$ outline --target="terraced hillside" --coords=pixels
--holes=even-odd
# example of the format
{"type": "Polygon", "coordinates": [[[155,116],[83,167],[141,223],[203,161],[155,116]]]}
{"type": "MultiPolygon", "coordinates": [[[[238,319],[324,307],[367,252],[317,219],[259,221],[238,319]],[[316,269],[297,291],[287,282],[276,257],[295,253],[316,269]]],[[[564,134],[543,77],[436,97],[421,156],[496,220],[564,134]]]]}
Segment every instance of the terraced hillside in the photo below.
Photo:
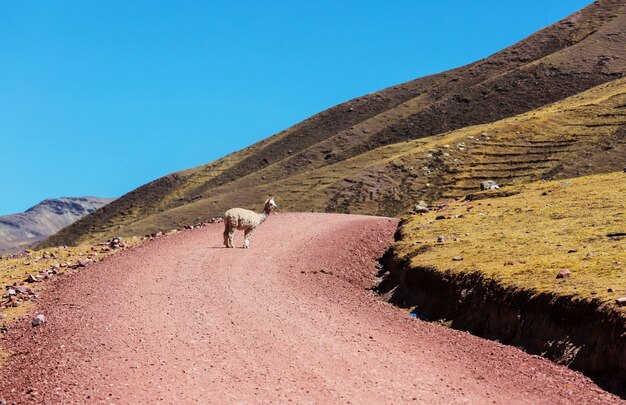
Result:
{"type": "Polygon", "coordinates": [[[623,110],[622,104],[624,84],[620,79],[626,70],[626,6],[623,1],[600,1],[490,57],[466,66],[392,87],[336,106],[250,147],[203,166],[170,175],[143,186],[68,228],[47,241],[47,245],[70,244],[109,237],[115,234],[138,234],[175,227],[220,214],[231,205],[255,208],[267,193],[275,193],[281,209],[351,212],[394,215],[409,209],[416,200],[459,195],[475,189],[477,180],[488,178],[504,183],[613,170],[624,162],[619,153],[623,145],[623,110]],[[582,96],[587,101],[563,100],[593,88],[592,93],[582,96]]]}

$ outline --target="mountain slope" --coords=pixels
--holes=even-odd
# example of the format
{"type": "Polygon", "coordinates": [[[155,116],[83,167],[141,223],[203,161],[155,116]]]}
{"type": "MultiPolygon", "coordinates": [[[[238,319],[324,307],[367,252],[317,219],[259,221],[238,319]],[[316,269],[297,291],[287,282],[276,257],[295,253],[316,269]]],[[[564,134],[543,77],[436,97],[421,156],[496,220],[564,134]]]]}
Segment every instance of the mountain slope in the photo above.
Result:
{"type": "MultiPolygon", "coordinates": [[[[448,180],[424,181],[423,172],[410,175],[431,186],[426,190],[421,187],[402,192],[403,203],[398,205],[396,196],[375,197],[377,190],[370,190],[364,196],[346,193],[346,189],[358,189],[363,175],[370,182],[388,184],[405,190],[403,176],[396,178],[404,165],[388,174],[383,161],[377,170],[362,172],[359,165],[377,163],[378,153],[408,152],[402,144],[422,140],[472,125],[486,124],[528,112],[622,77],[626,67],[626,6],[620,1],[600,1],[488,58],[460,68],[419,79],[352,100],[327,110],[252,146],[209,164],[167,176],[132,191],[106,208],[78,222],[46,243],[75,243],[118,233],[144,232],[176,226],[209,216],[220,215],[224,207],[232,205],[255,207],[265,194],[283,192],[292,192],[294,196],[283,208],[296,209],[393,214],[408,207],[413,200],[439,196],[448,180]],[[305,186],[314,177],[321,185],[338,177],[337,173],[346,173],[347,181],[315,190],[305,186]],[[354,209],[354,198],[377,201],[354,209]],[[294,187],[288,191],[283,185],[294,187]]],[[[552,175],[557,177],[561,172],[555,166],[552,175]]]]}
{"type": "MultiPolygon", "coordinates": [[[[281,209],[297,211],[322,211],[370,214],[388,212],[398,215],[411,209],[418,197],[433,200],[443,197],[457,197],[478,190],[482,181],[492,179],[502,185],[517,184],[535,180],[560,178],[619,170],[626,164],[626,79],[620,79],[543,108],[493,123],[465,128],[440,135],[381,147],[338,163],[272,182],[270,190],[276,195],[281,209]]],[[[125,228],[129,234],[140,234],[196,221],[198,213],[223,212],[236,200],[252,208],[259,204],[258,198],[266,193],[269,185],[262,183],[262,172],[253,174],[214,189],[211,196],[159,213],[142,218],[125,228]]]]}
{"type": "Polygon", "coordinates": [[[91,197],[79,197],[75,198],[64,197],[55,199],[47,199],[29,209],[23,213],[0,216],[0,253],[26,249],[43,240],[66,226],[108,204],[114,199],[91,197]]]}

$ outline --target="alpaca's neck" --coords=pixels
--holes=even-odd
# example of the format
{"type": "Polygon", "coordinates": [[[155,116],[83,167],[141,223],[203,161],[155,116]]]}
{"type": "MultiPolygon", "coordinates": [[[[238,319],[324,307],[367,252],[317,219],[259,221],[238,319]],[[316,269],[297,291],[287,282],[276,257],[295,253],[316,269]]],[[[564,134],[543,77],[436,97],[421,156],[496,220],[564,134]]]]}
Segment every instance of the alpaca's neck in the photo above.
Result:
{"type": "Polygon", "coordinates": [[[268,218],[270,211],[266,210],[265,211],[259,214],[258,213],[260,221],[259,223],[262,223],[268,218]]]}

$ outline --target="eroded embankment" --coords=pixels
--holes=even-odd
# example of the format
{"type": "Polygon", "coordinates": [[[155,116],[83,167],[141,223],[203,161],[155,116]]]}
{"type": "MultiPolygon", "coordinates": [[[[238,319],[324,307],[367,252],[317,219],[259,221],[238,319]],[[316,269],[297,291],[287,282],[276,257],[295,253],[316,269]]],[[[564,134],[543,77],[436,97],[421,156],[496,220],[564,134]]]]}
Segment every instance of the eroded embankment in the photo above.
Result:
{"type": "Polygon", "coordinates": [[[540,355],[584,373],[604,388],[626,398],[626,323],[621,314],[594,301],[573,299],[567,296],[545,293],[536,294],[528,290],[506,287],[496,281],[486,278],[479,271],[459,273],[438,270],[428,266],[411,267],[407,260],[400,259],[392,247],[382,259],[385,276],[377,289],[388,301],[402,307],[411,308],[419,316],[432,321],[443,321],[455,329],[464,330],[476,335],[519,347],[530,353],[540,355]]]}

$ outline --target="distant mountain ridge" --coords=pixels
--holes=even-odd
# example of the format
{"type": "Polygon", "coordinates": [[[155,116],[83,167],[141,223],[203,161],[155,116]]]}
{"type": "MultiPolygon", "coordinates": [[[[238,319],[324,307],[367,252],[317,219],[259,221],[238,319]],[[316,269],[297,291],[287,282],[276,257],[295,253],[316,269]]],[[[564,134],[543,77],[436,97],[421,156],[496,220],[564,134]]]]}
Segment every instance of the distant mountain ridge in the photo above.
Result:
{"type": "Polygon", "coordinates": [[[103,209],[78,221],[46,241],[43,245],[73,244],[95,241],[117,235],[142,234],[179,227],[208,217],[220,215],[232,205],[257,209],[265,195],[273,192],[281,209],[296,211],[316,211],[387,215],[399,215],[407,211],[415,201],[462,195],[477,189],[482,179],[494,177],[502,185],[538,180],[621,170],[625,164],[626,86],[626,2],[622,0],[601,0],[489,57],[468,65],[401,84],[339,104],[249,147],[202,166],[171,174],[133,190],[103,209]]]}
{"type": "Polygon", "coordinates": [[[94,212],[98,209],[114,200],[109,198],[87,197],[64,197],[53,199],[47,199],[22,213],[0,216],[0,253],[11,252],[26,249],[34,245],[86,215],[94,212]]]}

